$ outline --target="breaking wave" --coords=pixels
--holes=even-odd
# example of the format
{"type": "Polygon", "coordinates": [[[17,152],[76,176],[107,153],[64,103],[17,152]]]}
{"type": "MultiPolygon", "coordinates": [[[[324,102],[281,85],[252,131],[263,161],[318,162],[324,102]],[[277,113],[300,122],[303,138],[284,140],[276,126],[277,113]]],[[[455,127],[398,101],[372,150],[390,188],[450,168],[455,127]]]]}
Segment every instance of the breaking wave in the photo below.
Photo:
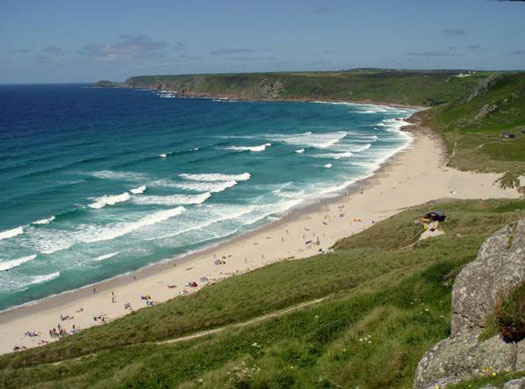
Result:
{"type": "Polygon", "coordinates": [[[0,271],[5,271],[19,266],[30,261],[34,260],[37,256],[38,255],[31,255],[29,256],[28,256],[4,262],[0,262],[0,271]]]}
{"type": "Polygon", "coordinates": [[[30,224],[37,225],[46,225],[50,223],[55,220],[55,216],[51,216],[51,217],[35,221],[30,224]]]}
{"type": "Polygon", "coordinates": [[[130,192],[133,194],[141,194],[145,192],[147,188],[146,184],[138,187],[130,189],[130,192]]]}
{"type": "Polygon", "coordinates": [[[207,182],[201,181],[179,182],[168,180],[158,180],[151,183],[152,186],[165,187],[175,188],[197,192],[205,192],[216,193],[221,192],[236,185],[237,185],[237,181],[233,180],[229,181],[207,182]]]}
{"type": "Polygon", "coordinates": [[[20,235],[24,233],[24,231],[23,227],[18,227],[13,229],[7,230],[0,232],[0,240],[7,239],[15,236],[20,235]]]}
{"type": "Polygon", "coordinates": [[[100,179],[106,179],[126,181],[144,181],[148,179],[147,175],[141,173],[133,172],[119,172],[108,170],[102,170],[104,171],[99,171],[88,173],[92,176],[100,179]]]}
{"type": "Polygon", "coordinates": [[[108,259],[117,255],[120,252],[116,251],[118,252],[114,252],[107,254],[102,255],[95,258],[93,259],[96,261],[102,261],[106,259],[108,259]]]}
{"type": "Polygon", "coordinates": [[[327,148],[334,145],[347,136],[347,132],[341,131],[330,133],[313,133],[309,131],[301,134],[268,134],[268,139],[296,146],[320,148],[327,148]]]}
{"type": "Polygon", "coordinates": [[[128,192],[124,192],[124,193],[117,195],[105,195],[101,197],[95,199],[94,203],[89,204],[89,207],[95,209],[100,209],[106,206],[115,204],[127,201],[131,198],[130,194],[128,192]]]}
{"type": "Polygon", "coordinates": [[[265,151],[267,147],[271,147],[271,143],[264,143],[266,144],[255,146],[233,146],[225,147],[222,149],[237,151],[244,152],[242,151],[260,152],[265,151]]]}
{"type": "Polygon", "coordinates": [[[60,272],[58,271],[50,274],[37,276],[32,277],[29,283],[30,285],[33,284],[38,284],[56,279],[57,278],[60,276],[60,272]]]}
{"type": "Polygon", "coordinates": [[[207,181],[211,182],[218,181],[233,181],[231,180],[240,181],[245,181],[250,179],[251,177],[250,173],[247,172],[242,174],[237,175],[233,174],[211,174],[213,173],[207,174],[179,174],[180,177],[188,180],[199,181],[207,181]]]}
{"type": "Polygon", "coordinates": [[[158,196],[145,196],[133,198],[133,203],[143,205],[186,205],[201,204],[211,197],[211,193],[207,192],[202,194],[194,195],[184,195],[176,194],[178,195],[158,196]]]}

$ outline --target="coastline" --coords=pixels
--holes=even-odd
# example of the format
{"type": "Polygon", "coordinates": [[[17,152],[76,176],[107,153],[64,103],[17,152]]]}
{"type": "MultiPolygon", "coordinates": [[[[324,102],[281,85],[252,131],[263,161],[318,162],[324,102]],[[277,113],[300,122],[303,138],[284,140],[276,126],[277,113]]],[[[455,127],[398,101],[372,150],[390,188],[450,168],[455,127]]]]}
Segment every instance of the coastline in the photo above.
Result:
{"type": "Polygon", "coordinates": [[[443,161],[445,154],[440,138],[429,130],[409,126],[402,129],[410,131],[415,139],[408,147],[389,158],[369,177],[352,184],[346,189],[349,193],[321,200],[298,209],[291,209],[280,219],[204,250],[149,266],[128,274],[0,312],[0,335],[1,341],[0,353],[10,352],[15,344],[28,347],[35,346],[40,339],[50,340],[47,331],[61,323],[69,329],[73,324],[82,329],[98,324],[92,320],[93,315],[106,314],[109,321],[129,313],[122,306],[128,301],[134,309],[146,307],[139,294],[150,294],[156,302],[165,301],[186,290],[190,293],[209,283],[199,281],[202,275],[212,282],[292,257],[298,259],[317,254],[319,248],[326,250],[339,239],[361,231],[409,206],[445,197],[466,198],[517,197],[516,191],[504,191],[491,185],[498,175],[461,172],[444,167],[443,161]],[[23,333],[29,330],[42,332],[42,336],[34,338],[25,337],[23,333]],[[189,288],[182,285],[193,280],[199,283],[199,288],[189,288]],[[60,314],[74,316],[75,320],[60,322],[60,314]],[[214,258],[225,257],[226,265],[214,265],[214,258]],[[318,238],[321,245],[304,243],[309,240],[314,241],[318,238]],[[117,303],[112,303],[111,292],[115,292],[117,303]],[[449,184],[440,188],[439,180],[449,184]],[[397,196],[389,198],[390,191],[397,196]],[[174,283],[177,288],[167,288],[174,283]],[[77,312],[81,306],[84,312],[77,312]],[[406,195],[396,195],[401,192],[406,195]]]}

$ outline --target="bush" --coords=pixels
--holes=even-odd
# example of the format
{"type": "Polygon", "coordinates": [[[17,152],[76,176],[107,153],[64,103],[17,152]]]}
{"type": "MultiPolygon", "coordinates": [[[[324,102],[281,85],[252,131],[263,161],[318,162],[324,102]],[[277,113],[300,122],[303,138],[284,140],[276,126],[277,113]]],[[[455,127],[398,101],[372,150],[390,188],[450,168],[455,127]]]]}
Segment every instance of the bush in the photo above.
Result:
{"type": "Polygon", "coordinates": [[[506,342],[518,342],[525,338],[525,282],[522,282],[518,287],[496,305],[494,314],[498,329],[506,342]]]}

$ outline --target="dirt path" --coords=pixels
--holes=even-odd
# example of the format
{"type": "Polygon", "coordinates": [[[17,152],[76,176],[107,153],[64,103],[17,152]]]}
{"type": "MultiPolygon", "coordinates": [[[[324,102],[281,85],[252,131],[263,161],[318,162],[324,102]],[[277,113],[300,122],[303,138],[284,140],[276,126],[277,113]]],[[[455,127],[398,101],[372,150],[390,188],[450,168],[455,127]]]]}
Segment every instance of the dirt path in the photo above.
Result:
{"type": "Polygon", "coordinates": [[[155,344],[161,345],[181,342],[183,341],[195,339],[222,332],[228,329],[240,328],[254,324],[269,319],[282,316],[286,314],[320,302],[326,299],[327,297],[321,298],[305,302],[280,310],[269,313],[249,320],[244,322],[229,325],[209,330],[199,332],[189,335],[167,340],[155,342],[155,344]]]}

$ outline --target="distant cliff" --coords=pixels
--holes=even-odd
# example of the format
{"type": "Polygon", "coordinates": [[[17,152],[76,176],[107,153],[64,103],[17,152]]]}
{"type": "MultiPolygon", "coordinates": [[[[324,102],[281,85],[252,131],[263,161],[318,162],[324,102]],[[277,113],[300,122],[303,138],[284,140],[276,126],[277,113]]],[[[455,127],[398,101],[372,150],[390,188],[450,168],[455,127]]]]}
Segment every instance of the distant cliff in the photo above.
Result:
{"type": "MultiPolygon", "coordinates": [[[[182,97],[205,97],[253,100],[319,100],[380,102],[392,104],[423,106],[432,106],[466,96],[474,91],[479,81],[488,77],[486,73],[464,78],[455,77],[458,71],[412,71],[390,70],[353,70],[336,72],[303,72],[219,74],[137,76],[129,78],[122,84],[107,85],[134,88],[145,88],[159,90],[168,90],[182,97]]],[[[98,82],[96,86],[103,86],[105,82],[98,82]]]]}

